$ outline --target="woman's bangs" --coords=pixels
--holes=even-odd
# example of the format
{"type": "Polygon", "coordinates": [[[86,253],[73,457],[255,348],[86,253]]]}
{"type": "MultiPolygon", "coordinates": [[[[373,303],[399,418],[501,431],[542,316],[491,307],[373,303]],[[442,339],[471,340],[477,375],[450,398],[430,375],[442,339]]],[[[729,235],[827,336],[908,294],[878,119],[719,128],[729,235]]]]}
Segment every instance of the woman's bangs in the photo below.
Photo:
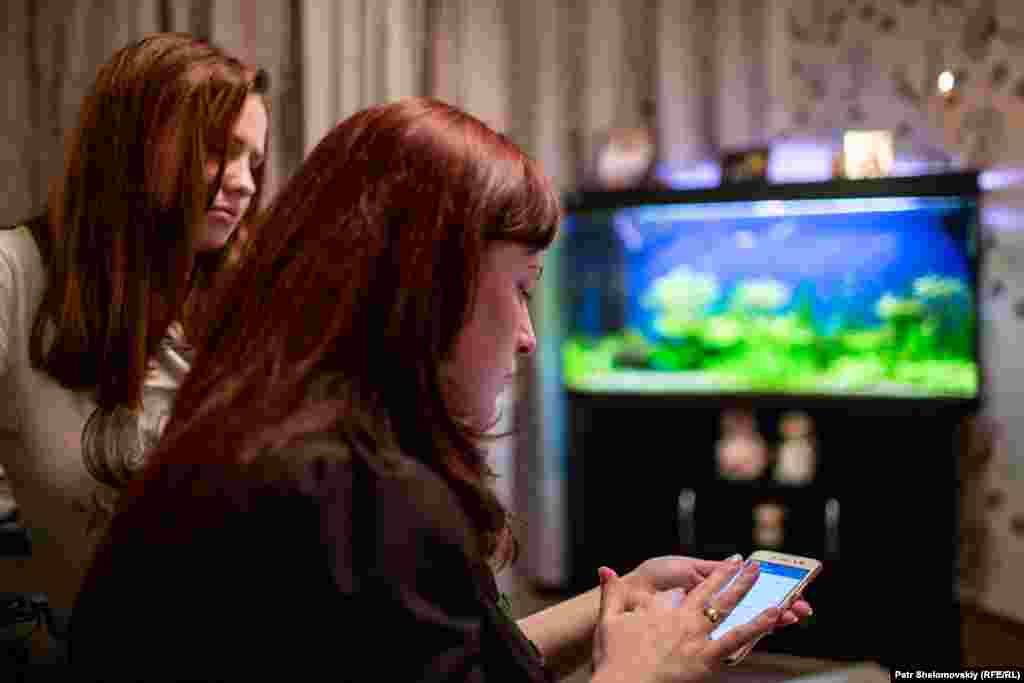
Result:
{"type": "Polygon", "coordinates": [[[560,204],[550,183],[539,171],[536,164],[527,158],[523,158],[522,176],[512,199],[513,217],[495,237],[515,242],[537,249],[547,249],[555,239],[561,216],[560,204]]]}

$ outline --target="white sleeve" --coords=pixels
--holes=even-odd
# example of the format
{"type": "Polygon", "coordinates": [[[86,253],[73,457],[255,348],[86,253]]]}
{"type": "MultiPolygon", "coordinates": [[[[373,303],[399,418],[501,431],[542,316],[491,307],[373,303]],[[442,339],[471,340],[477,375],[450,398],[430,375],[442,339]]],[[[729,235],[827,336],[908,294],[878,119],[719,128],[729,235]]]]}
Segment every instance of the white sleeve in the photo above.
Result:
{"type": "Polygon", "coordinates": [[[10,340],[17,308],[16,293],[14,278],[14,272],[9,259],[9,255],[0,250],[0,378],[4,377],[8,370],[8,357],[10,346],[10,340]]]}
{"type": "MultiPolygon", "coordinates": [[[[10,253],[4,249],[0,249],[0,450],[9,450],[4,437],[9,437],[11,432],[16,431],[18,422],[15,401],[12,396],[10,383],[12,362],[10,356],[13,351],[14,337],[17,332],[14,328],[19,310],[18,289],[10,253]]],[[[0,452],[0,456],[6,455],[0,452]]]]}

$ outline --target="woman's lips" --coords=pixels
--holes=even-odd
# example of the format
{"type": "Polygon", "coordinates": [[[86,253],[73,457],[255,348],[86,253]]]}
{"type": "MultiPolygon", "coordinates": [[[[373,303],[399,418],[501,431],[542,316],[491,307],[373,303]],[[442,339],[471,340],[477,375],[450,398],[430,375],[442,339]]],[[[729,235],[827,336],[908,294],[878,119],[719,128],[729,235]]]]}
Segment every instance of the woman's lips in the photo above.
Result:
{"type": "Polygon", "coordinates": [[[220,208],[215,208],[208,211],[208,216],[213,219],[225,223],[232,223],[236,221],[236,215],[230,211],[220,208]]]}

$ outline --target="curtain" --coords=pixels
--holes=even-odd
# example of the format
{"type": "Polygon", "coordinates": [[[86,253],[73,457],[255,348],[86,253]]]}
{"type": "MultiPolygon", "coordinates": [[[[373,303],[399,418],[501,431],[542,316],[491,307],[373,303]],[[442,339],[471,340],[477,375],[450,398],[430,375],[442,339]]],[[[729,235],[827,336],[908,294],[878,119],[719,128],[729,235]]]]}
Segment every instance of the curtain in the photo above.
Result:
{"type": "Polygon", "coordinates": [[[0,4],[0,21],[5,27],[3,63],[7,92],[4,124],[0,129],[0,174],[5,180],[0,196],[3,223],[16,222],[41,209],[50,175],[59,170],[62,162],[63,133],[73,125],[81,99],[98,67],[114,49],[140,33],[157,30],[160,20],[159,3],[152,1],[115,0],[105,3],[107,11],[99,12],[87,2],[35,2],[31,0],[14,1],[0,4]],[[117,14],[118,21],[111,21],[109,13],[117,14]]]}
{"type": "Polygon", "coordinates": [[[294,18],[295,3],[275,1],[152,0],[60,1],[15,0],[0,4],[0,22],[6,28],[0,60],[6,79],[6,105],[0,133],[0,175],[5,181],[0,188],[0,222],[14,223],[42,209],[50,176],[60,172],[63,159],[63,137],[76,123],[79,106],[100,65],[109,59],[113,52],[148,33],[159,31],[188,31],[225,47],[228,51],[266,67],[271,77],[273,111],[268,176],[271,193],[301,159],[301,105],[295,46],[299,45],[294,18]]]}
{"type": "Polygon", "coordinates": [[[298,4],[301,62],[303,126],[303,153],[307,154],[333,126],[351,114],[371,104],[425,93],[426,0],[301,0],[298,4]]]}

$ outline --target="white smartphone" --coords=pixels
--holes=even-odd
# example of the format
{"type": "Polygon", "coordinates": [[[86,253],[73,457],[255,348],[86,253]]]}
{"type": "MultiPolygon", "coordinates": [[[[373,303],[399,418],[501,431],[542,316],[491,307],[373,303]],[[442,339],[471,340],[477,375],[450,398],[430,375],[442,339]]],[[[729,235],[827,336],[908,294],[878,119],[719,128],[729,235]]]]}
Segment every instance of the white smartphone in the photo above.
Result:
{"type": "MultiPolygon", "coordinates": [[[[775,606],[788,608],[801,592],[821,572],[822,564],[819,560],[778,552],[757,550],[747,559],[747,563],[754,561],[760,563],[760,573],[754,585],[734,609],[717,627],[710,635],[710,639],[718,639],[735,626],[749,622],[766,609],[775,606]]],[[[733,653],[725,660],[727,664],[735,664],[742,660],[758,642],[758,638],[733,653]]],[[[730,586],[730,581],[722,590],[730,586]]]]}

